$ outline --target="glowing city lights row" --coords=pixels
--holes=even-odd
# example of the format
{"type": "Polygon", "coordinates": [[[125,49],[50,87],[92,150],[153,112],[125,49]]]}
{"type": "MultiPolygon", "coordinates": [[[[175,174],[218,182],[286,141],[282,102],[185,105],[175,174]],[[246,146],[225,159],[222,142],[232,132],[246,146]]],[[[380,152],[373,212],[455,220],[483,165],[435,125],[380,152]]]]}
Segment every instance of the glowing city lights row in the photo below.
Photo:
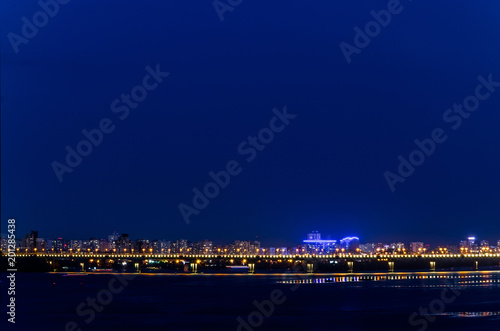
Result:
{"type": "MultiPolygon", "coordinates": [[[[322,239],[320,233],[316,231],[310,232],[302,243],[294,247],[261,247],[260,241],[246,241],[236,240],[229,244],[223,245],[215,245],[211,240],[204,240],[197,242],[191,242],[185,239],[181,239],[174,241],[141,239],[131,240],[127,234],[119,234],[115,232],[107,237],[109,239],[67,240],[60,238],[49,240],[38,237],[38,231],[32,231],[23,238],[15,240],[15,245],[18,254],[96,254],[165,256],[174,257],[182,255],[187,256],[288,256],[298,255],[319,256],[369,256],[388,255],[403,256],[416,255],[427,256],[440,255],[452,257],[458,255],[490,255],[500,253],[500,239],[494,247],[484,240],[478,243],[475,237],[470,236],[456,245],[441,245],[433,247],[423,242],[411,242],[408,246],[401,242],[389,243],[369,243],[361,244],[359,237],[351,236],[338,240],[322,239]]],[[[14,244],[13,240],[1,237],[1,249],[4,254],[14,244]]]]}

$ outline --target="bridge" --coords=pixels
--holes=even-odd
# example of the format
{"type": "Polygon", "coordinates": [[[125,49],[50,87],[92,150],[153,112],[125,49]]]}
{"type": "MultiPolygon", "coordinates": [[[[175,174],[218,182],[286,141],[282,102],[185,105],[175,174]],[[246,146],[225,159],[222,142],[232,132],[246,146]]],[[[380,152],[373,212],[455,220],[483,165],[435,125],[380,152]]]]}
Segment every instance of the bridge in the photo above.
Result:
{"type": "MultiPolygon", "coordinates": [[[[56,262],[63,263],[70,261],[78,263],[82,270],[90,266],[103,267],[115,263],[132,263],[137,273],[143,268],[159,262],[169,265],[183,264],[185,272],[195,272],[214,265],[229,267],[241,267],[248,268],[248,273],[254,273],[257,265],[257,269],[281,268],[299,270],[310,273],[318,271],[347,272],[374,270],[383,270],[391,272],[395,270],[427,270],[465,268],[474,269],[500,267],[500,253],[462,254],[357,254],[344,253],[336,254],[263,255],[241,254],[177,254],[86,252],[71,253],[67,252],[52,253],[54,252],[23,253],[17,252],[14,257],[20,262],[24,259],[35,259],[45,261],[54,266],[56,262]]],[[[2,257],[8,257],[3,252],[2,257]]]]}

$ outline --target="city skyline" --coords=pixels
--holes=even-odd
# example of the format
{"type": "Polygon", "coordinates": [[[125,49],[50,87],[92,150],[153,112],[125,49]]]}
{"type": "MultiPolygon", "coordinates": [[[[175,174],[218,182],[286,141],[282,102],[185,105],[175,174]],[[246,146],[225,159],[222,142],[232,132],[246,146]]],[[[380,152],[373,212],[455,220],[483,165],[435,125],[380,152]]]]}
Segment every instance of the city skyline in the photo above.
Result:
{"type": "MultiPolygon", "coordinates": [[[[50,246],[59,241],[59,245],[64,245],[58,248],[67,251],[76,243],[86,249],[91,247],[93,252],[97,246],[100,251],[104,251],[103,245],[108,245],[121,238],[126,238],[128,245],[133,245],[137,243],[147,244],[149,249],[153,243],[159,244],[178,245],[180,241],[188,245],[197,245],[208,242],[212,245],[222,246],[242,242],[249,244],[254,243],[260,247],[274,247],[281,248],[294,246],[293,250],[299,249],[313,245],[324,247],[332,245],[333,249],[338,251],[339,247],[348,247],[343,242],[354,240],[357,242],[356,247],[371,245],[373,250],[379,248],[384,250],[389,249],[401,249],[411,251],[416,251],[411,248],[417,243],[421,248],[426,247],[426,250],[431,250],[443,248],[458,250],[465,242],[470,249],[474,245],[478,247],[492,247],[495,249],[500,249],[500,235],[495,240],[490,240],[483,238],[469,235],[459,239],[454,242],[430,242],[422,239],[409,241],[399,240],[383,241],[385,240],[362,240],[358,237],[351,236],[334,238],[330,235],[324,236],[318,231],[313,231],[304,236],[302,240],[295,242],[292,246],[285,243],[270,244],[259,241],[257,237],[253,239],[233,239],[225,242],[217,241],[207,238],[200,240],[191,240],[188,238],[177,238],[137,237],[131,236],[127,233],[114,232],[104,237],[72,238],[61,236],[53,237],[39,236],[37,230],[32,230],[23,237],[15,239],[23,245],[20,246],[26,248],[25,240],[31,240],[31,251],[34,247],[38,247],[40,252],[42,246],[50,246]]],[[[7,241],[7,234],[1,234],[3,250],[3,243],[7,241]]],[[[106,251],[111,251],[112,249],[108,247],[106,251]]],[[[51,251],[51,246],[46,249],[51,251]]],[[[370,250],[366,247],[363,251],[370,250]]]]}

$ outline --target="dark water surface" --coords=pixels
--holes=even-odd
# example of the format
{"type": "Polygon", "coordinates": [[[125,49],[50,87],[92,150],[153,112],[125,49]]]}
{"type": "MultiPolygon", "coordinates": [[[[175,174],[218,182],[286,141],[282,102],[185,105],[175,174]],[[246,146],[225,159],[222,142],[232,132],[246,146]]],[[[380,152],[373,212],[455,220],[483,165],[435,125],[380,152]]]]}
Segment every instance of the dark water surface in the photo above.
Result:
{"type": "MultiPolygon", "coordinates": [[[[83,330],[322,330],[500,330],[500,271],[470,272],[375,273],[369,274],[258,274],[254,275],[240,274],[141,274],[130,280],[121,280],[129,284],[122,286],[115,274],[94,274],[82,275],[54,273],[17,273],[16,290],[16,330],[64,330],[68,322],[73,321],[83,330]],[[92,321],[84,321],[91,316],[89,306],[85,303],[88,298],[96,298],[100,291],[100,300],[110,300],[109,304],[96,306],[103,311],[97,313],[92,321]],[[113,289],[120,292],[107,297],[110,281],[113,289]],[[255,301],[262,305],[265,316],[256,308],[255,301]],[[76,310],[80,304],[80,315],[76,310]]],[[[2,273],[2,326],[6,325],[6,277],[2,273]]]]}

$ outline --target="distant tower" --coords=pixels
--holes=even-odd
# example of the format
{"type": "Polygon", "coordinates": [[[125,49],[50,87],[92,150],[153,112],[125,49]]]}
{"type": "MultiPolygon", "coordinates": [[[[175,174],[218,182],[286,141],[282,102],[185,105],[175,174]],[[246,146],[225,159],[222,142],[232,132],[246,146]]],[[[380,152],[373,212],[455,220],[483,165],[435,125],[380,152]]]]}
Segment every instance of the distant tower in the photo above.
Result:
{"type": "Polygon", "coordinates": [[[317,231],[313,231],[307,235],[307,240],[321,240],[321,233],[320,233],[317,231]]]}

